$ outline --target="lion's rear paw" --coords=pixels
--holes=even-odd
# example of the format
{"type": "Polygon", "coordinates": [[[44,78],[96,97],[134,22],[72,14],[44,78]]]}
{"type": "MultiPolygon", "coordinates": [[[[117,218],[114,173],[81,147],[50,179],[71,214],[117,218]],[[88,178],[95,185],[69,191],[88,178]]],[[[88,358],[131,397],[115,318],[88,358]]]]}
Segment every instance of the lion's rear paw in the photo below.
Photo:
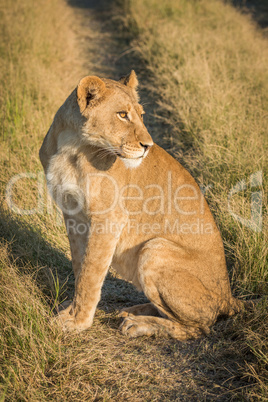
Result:
{"type": "Polygon", "coordinates": [[[129,308],[125,308],[121,310],[117,315],[117,316],[121,318],[125,318],[131,316],[135,316],[129,312],[128,309],[129,308]]]}
{"type": "Polygon", "coordinates": [[[152,329],[150,325],[143,321],[142,317],[129,316],[124,319],[124,320],[120,326],[120,329],[123,334],[132,337],[136,337],[146,335],[151,335],[156,331],[152,331],[152,329]]]}

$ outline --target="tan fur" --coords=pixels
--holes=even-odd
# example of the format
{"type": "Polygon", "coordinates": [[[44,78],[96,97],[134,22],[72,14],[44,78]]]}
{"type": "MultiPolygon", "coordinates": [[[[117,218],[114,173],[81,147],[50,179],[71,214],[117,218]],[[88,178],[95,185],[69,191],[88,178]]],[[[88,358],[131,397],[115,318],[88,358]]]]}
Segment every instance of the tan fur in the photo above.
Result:
{"type": "Polygon", "coordinates": [[[121,325],[122,332],[130,336],[164,334],[182,340],[196,337],[207,332],[219,315],[232,315],[241,308],[242,303],[232,297],[227,273],[222,240],[206,202],[197,184],[188,172],[173,158],[153,142],[143,123],[142,117],[143,109],[138,103],[136,74],[133,70],[130,75],[118,81],[85,76],[58,111],[40,150],[40,158],[45,171],[50,192],[63,211],[71,248],[73,268],[75,276],[75,296],[72,304],[60,313],[59,318],[65,328],[83,330],[91,326],[97,305],[100,299],[101,288],[110,264],[127,280],[132,281],[137,288],[143,291],[151,303],[126,309],[120,313],[124,319],[121,325]]]}

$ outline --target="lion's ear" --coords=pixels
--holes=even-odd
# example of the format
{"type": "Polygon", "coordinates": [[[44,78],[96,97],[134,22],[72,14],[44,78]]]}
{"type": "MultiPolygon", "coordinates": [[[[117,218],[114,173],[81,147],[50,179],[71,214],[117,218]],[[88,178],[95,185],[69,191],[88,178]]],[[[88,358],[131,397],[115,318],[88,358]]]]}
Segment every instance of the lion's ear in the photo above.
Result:
{"type": "Polygon", "coordinates": [[[99,78],[95,76],[87,76],[80,81],[77,88],[77,100],[80,110],[81,114],[83,114],[87,108],[91,105],[96,104],[96,101],[100,100],[104,93],[106,88],[105,83],[99,78]]]}
{"type": "Polygon", "coordinates": [[[129,74],[126,76],[121,78],[119,81],[123,84],[130,87],[131,88],[135,90],[137,89],[138,85],[138,80],[136,74],[134,70],[131,70],[130,74],[129,74]]]}

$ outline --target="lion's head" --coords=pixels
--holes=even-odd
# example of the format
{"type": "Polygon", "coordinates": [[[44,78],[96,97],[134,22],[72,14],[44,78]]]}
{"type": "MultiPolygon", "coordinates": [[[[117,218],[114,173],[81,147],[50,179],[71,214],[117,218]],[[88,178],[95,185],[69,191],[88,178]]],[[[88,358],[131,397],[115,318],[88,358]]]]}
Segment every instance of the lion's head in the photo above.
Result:
{"type": "Polygon", "coordinates": [[[103,79],[93,76],[88,76],[82,79],[78,85],[76,92],[78,105],[81,113],[85,120],[83,124],[82,133],[84,140],[89,143],[102,149],[104,153],[111,153],[116,155],[122,159],[127,167],[137,167],[148,153],[153,142],[143,122],[143,117],[144,111],[142,107],[138,102],[138,97],[136,89],[138,85],[138,81],[135,72],[132,70],[128,76],[116,81],[108,79],[103,79]]]}

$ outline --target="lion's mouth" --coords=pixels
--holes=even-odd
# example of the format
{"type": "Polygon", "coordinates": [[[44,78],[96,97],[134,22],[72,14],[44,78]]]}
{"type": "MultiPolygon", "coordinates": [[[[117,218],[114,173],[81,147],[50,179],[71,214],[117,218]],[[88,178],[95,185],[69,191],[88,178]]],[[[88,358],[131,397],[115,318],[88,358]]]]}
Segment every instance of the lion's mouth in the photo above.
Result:
{"type": "Polygon", "coordinates": [[[143,154],[140,154],[140,151],[138,155],[129,154],[125,152],[122,152],[118,151],[117,155],[122,159],[131,159],[136,160],[141,159],[146,157],[149,151],[149,149],[145,149],[143,152],[143,154]]]}
{"type": "Polygon", "coordinates": [[[106,149],[107,152],[109,152],[114,155],[119,157],[121,159],[128,160],[126,159],[133,160],[138,160],[143,158],[146,157],[149,151],[149,148],[142,150],[137,150],[137,152],[127,152],[127,150],[123,149],[118,149],[117,147],[109,145],[106,149]],[[141,152],[141,151],[143,151],[142,155],[141,152]]]}
{"type": "Polygon", "coordinates": [[[133,159],[133,160],[137,159],[141,159],[145,157],[147,155],[148,151],[146,151],[141,155],[135,156],[137,155],[129,155],[124,152],[122,152],[118,150],[113,149],[113,151],[112,152],[117,156],[122,159],[133,159]]]}
{"type": "Polygon", "coordinates": [[[136,160],[134,159],[139,159],[144,158],[145,154],[142,155],[137,157],[127,156],[125,156],[119,153],[118,156],[122,159],[132,159],[136,160]]]}
{"type": "Polygon", "coordinates": [[[106,148],[105,149],[106,154],[114,155],[123,161],[127,169],[131,169],[136,168],[141,164],[143,160],[147,155],[149,151],[149,148],[144,150],[143,154],[140,154],[140,151],[138,155],[133,152],[134,153],[127,153],[126,150],[122,149],[115,148],[114,146],[110,146],[106,148]]]}

